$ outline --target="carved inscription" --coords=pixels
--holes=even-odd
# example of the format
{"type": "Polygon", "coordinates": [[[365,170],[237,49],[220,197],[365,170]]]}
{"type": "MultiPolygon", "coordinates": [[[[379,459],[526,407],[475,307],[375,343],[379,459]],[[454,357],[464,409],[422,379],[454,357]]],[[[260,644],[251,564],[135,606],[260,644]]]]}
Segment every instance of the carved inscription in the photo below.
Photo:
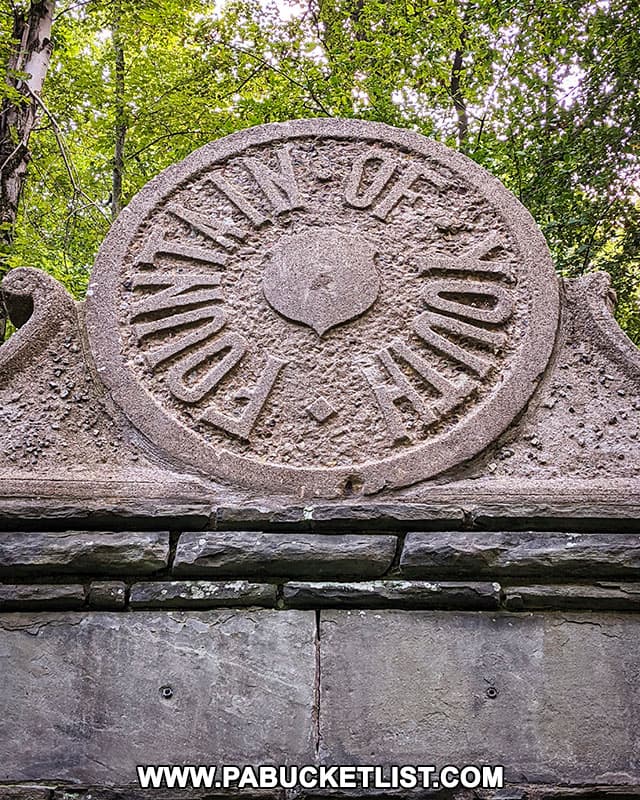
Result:
{"type": "MultiPolygon", "coordinates": [[[[138,343],[149,337],[164,333],[172,336],[170,343],[150,348],[146,356],[149,365],[153,370],[170,361],[166,376],[166,383],[173,397],[188,404],[196,404],[213,393],[226,375],[238,365],[248,352],[248,343],[242,335],[232,332],[221,332],[226,320],[220,301],[224,298],[219,288],[220,275],[209,276],[167,277],[145,275],[138,277],[133,285],[134,289],[160,288],[155,293],[145,295],[135,306],[131,319],[138,343]]],[[[247,438],[266,401],[280,370],[287,362],[270,354],[255,388],[244,392],[249,401],[240,416],[232,417],[208,407],[200,418],[235,436],[247,438]]]]}
{"type": "MultiPolygon", "coordinates": [[[[475,263],[463,258],[457,261],[449,260],[444,269],[471,272],[471,278],[436,278],[426,283],[421,293],[422,303],[428,308],[414,319],[411,327],[425,348],[444,356],[475,378],[484,379],[493,367],[492,361],[468,348],[469,343],[482,346],[495,353],[505,344],[506,333],[498,327],[488,329],[485,325],[503,326],[513,314],[513,301],[505,287],[476,277],[475,263]]],[[[376,369],[365,369],[364,373],[374,392],[387,425],[393,445],[412,439],[395,404],[404,400],[411,404],[425,426],[434,423],[458,405],[474,388],[474,381],[468,378],[457,384],[450,380],[429,364],[425,357],[398,338],[376,353],[379,364],[388,375],[389,381],[381,381],[376,369]],[[402,361],[416,377],[421,379],[435,395],[434,401],[428,405],[397,363],[402,361]]],[[[500,275],[507,271],[505,266],[492,263],[492,271],[500,275]]],[[[480,275],[488,270],[483,262],[478,262],[480,275]]],[[[425,268],[423,274],[431,271],[425,268]]]]}
{"type": "Polygon", "coordinates": [[[474,444],[493,435],[477,428],[477,411],[502,400],[507,414],[517,414],[549,355],[552,325],[536,345],[532,318],[551,267],[545,251],[525,250],[505,211],[511,198],[494,207],[481,179],[470,181],[467,174],[476,170],[436,145],[410,147],[370,138],[323,136],[330,121],[296,122],[295,127],[315,133],[272,140],[248,139],[246,145],[209,161],[202,155],[189,173],[188,160],[173,189],[145,201],[145,217],[122,246],[112,313],[119,327],[127,373],[144,387],[146,398],[193,435],[193,458],[200,464],[237,464],[239,473],[285,475],[298,468],[323,475],[368,473],[371,464],[406,464],[392,473],[402,481],[454,462],[466,439],[447,452],[447,436],[469,422],[474,444]]]}
{"type": "Polygon", "coordinates": [[[420,192],[415,190],[415,184],[420,180],[432,185],[436,188],[442,188],[446,182],[432,170],[420,165],[412,164],[408,166],[392,181],[398,170],[397,158],[386,156],[382,158],[365,154],[356,160],[353,164],[347,184],[345,195],[347,203],[357,208],[371,208],[374,216],[386,221],[390,212],[403,200],[414,203],[421,197],[420,192]],[[362,188],[364,171],[367,166],[373,167],[373,178],[366,188],[362,188]]]}
{"type": "MultiPolygon", "coordinates": [[[[415,316],[407,328],[421,340],[419,351],[398,336],[375,352],[376,365],[361,367],[379,408],[392,447],[415,439],[400,408],[408,403],[418,421],[417,438],[464,400],[494,367],[494,362],[472,345],[497,353],[506,341],[503,327],[514,311],[509,288],[489,279],[510,276],[509,264],[481,259],[502,245],[494,234],[459,258],[431,257],[419,269],[424,280],[416,283],[415,292],[425,310],[415,316]],[[443,356],[465,373],[456,383],[430,362],[424,350],[443,356]],[[427,396],[420,390],[420,383],[429,389],[427,396]]],[[[320,337],[334,327],[364,314],[377,299],[381,280],[374,263],[376,248],[366,238],[329,228],[285,236],[272,248],[262,278],[263,294],[273,309],[288,319],[310,326],[320,337]]],[[[248,352],[248,342],[239,332],[220,332],[225,324],[219,274],[176,277],[170,285],[142,301],[132,317],[139,343],[152,334],[171,331],[174,341],[149,350],[147,360],[153,370],[173,358],[166,375],[166,385],[175,399],[194,405],[213,394],[225,377],[236,369],[248,352]],[[138,321],[153,315],[153,321],[138,321]]],[[[421,164],[400,165],[397,156],[364,154],[353,160],[344,189],[344,203],[387,223],[390,213],[404,201],[412,205],[425,196],[417,187],[438,193],[448,185],[445,179],[421,164]]],[[[217,250],[168,242],[157,233],[149,239],[137,263],[151,268],[157,255],[172,255],[225,268],[229,257],[248,236],[248,230],[231,223],[220,224],[216,219],[177,203],[170,204],[169,213],[206,237],[217,250]]],[[[255,157],[244,157],[240,161],[266,199],[274,216],[305,207],[292,162],[290,147],[277,150],[278,172],[255,157]]],[[[248,438],[286,361],[269,353],[253,390],[243,393],[247,405],[239,416],[230,416],[209,405],[197,418],[242,439],[248,438]]],[[[256,230],[272,219],[220,173],[209,180],[256,230]]],[[[147,275],[135,278],[134,288],[152,288],[159,278],[147,275]]]]}

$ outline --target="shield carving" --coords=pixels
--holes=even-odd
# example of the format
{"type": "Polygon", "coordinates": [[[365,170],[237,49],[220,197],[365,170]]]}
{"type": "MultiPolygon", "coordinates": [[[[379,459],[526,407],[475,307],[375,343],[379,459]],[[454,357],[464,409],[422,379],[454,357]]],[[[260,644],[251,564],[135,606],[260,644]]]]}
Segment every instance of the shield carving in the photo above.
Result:
{"type": "Polygon", "coordinates": [[[310,326],[320,337],[331,328],[362,315],[376,300],[380,286],[380,279],[374,263],[375,247],[363,237],[330,229],[286,236],[273,248],[262,278],[264,295],[273,309],[288,319],[310,326]]]}

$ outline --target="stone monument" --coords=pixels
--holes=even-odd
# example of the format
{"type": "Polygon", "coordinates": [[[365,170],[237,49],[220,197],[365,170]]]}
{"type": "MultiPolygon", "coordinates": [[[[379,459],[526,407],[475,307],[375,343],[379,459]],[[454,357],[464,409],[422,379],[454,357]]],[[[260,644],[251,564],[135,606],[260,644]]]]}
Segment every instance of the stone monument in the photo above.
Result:
{"type": "Polygon", "coordinates": [[[557,279],[546,244],[530,214],[497,180],[464,156],[417,134],[368,121],[316,119],[259,126],[210,143],[150,182],[119,215],[98,254],[85,301],[77,304],[53,279],[34,269],[15,269],[4,279],[1,295],[17,330],[0,349],[0,664],[7,664],[0,710],[0,796],[16,800],[146,796],[136,784],[136,764],[286,763],[291,764],[504,764],[510,797],[546,796],[565,791],[638,794],[639,653],[640,565],[640,353],[614,322],[608,277],[595,273],[570,282],[557,279]]]}

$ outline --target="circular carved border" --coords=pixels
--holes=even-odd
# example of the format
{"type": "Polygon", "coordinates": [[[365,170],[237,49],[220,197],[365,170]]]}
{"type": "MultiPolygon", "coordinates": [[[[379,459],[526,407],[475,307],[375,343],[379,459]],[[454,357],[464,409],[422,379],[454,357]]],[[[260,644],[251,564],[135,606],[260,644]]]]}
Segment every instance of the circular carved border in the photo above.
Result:
{"type": "Polygon", "coordinates": [[[351,120],[313,119],[263,125],[233,134],[205,146],[163,172],[143,188],[116,220],[98,253],[86,301],[86,330],[99,376],[131,423],[145,436],[171,456],[212,478],[269,492],[310,496],[335,496],[356,490],[368,494],[387,488],[402,487],[436,475],[477,455],[501,434],[526,405],[546,368],[554,343],[559,314],[559,288],[546,242],[527,210],[495,178],[465,156],[421,135],[379,123],[351,120]],[[120,266],[139,227],[151,211],[187,179],[253,146],[284,142],[310,136],[386,143],[433,159],[457,173],[482,194],[505,221],[522,251],[522,267],[531,288],[529,315],[530,325],[514,358],[509,362],[509,374],[504,383],[451,429],[405,452],[347,467],[325,468],[294,467],[261,462],[209,445],[155,401],[123,359],[118,320],[118,289],[120,266]]]}

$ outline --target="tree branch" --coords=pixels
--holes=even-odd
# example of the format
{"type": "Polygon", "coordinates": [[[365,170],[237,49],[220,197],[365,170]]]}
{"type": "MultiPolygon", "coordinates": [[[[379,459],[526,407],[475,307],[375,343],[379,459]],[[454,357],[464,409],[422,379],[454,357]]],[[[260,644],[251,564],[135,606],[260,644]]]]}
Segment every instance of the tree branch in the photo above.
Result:
{"type": "Polygon", "coordinates": [[[102,208],[91,198],[84,191],[78,183],[74,168],[68,155],[66,146],[57,120],[38,95],[31,94],[35,101],[51,121],[53,131],[63,162],[74,192],[81,196],[86,200],[88,204],[95,208],[106,221],[110,221],[109,218],[102,208]]]}

